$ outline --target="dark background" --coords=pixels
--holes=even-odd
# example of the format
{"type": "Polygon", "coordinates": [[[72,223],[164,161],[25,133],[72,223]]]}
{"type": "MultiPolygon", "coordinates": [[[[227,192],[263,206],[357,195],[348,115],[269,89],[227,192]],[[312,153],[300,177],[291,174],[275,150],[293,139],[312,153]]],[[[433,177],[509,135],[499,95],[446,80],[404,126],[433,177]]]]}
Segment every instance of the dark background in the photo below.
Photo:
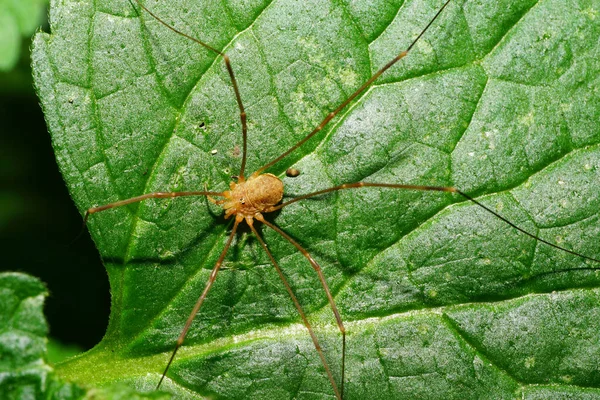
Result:
{"type": "Polygon", "coordinates": [[[20,271],[36,276],[46,283],[50,294],[46,301],[45,311],[50,325],[50,336],[65,344],[76,344],[87,350],[98,343],[104,334],[107,326],[110,300],[108,279],[98,253],[86,230],[79,239],[72,243],[81,230],[82,218],[68,194],[55,160],[50,138],[33,86],[29,62],[29,40],[25,38],[19,63],[11,72],[0,72],[0,230],[0,249],[2,256],[0,271],[20,271]]]}

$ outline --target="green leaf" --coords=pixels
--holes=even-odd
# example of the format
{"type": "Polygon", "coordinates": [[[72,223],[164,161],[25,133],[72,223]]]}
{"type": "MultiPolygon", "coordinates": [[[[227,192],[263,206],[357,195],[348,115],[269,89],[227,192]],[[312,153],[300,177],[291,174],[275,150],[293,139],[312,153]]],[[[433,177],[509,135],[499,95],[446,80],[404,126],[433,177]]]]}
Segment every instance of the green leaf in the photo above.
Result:
{"type": "Polygon", "coordinates": [[[48,356],[46,354],[48,326],[43,315],[43,303],[47,293],[45,286],[36,278],[21,273],[5,272],[0,274],[0,398],[7,400],[41,399],[56,400],[66,400],[87,398],[100,399],[167,399],[171,396],[163,391],[150,394],[139,393],[130,387],[120,384],[116,384],[100,389],[93,388],[86,390],[75,384],[63,382],[46,362],[48,356]]]}
{"type": "MultiPolygon", "coordinates": [[[[600,397],[598,275],[598,264],[536,242],[462,197],[441,193],[365,188],[344,191],[296,203],[269,218],[303,245],[321,265],[348,331],[345,399],[389,398],[466,399],[600,397]]],[[[457,187],[535,235],[590,257],[600,257],[600,190],[599,3],[561,0],[480,2],[453,1],[409,55],[358,98],[325,129],[270,171],[282,177],[289,197],[356,180],[457,187]],[[286,178],[282,172],[292,165],[303,173],[297,178],[286,178]]],[[[125,0],[96,2],[60,1],[51,7],[51,34],[37,34],[33,45],[34,76],[61,171],[79,210],[155,191],[225,190],[240,166],[241,125],[233,91],[222,58],[169,30],[125,0]]],[[[173,26],[226,52],[232,61],[248,117],[248,173],[258,169],[301,139],[379,68],[408,46],[441,6],[440,0],[357,2],[306,1],[234,2],[184,0],[176,2],[147,1],[147,6],[173,26]]],[[[88,225],[107,268],[112,289],[112,311],[106,338],[90,352],[58,367],[63,377],[97,385],[122,380],[150,390],[158,382],[176,340],[225,243],[231,225],[205,197],[147,201],[94,214],[88,225]]],[[[221,398],[334,398],[332,389],[304,326],[272,266],[249,230],[241,230],[169,373],[164,387],[182,396],[221,398]]],[[[313,324],[336,380],[340,379],[341,339],[319,279],[304,257],[274,232],[263,226],[261,231],[313,324]]]]}
{"type": "Polygon", "coordinates": [[[18,398],[27,394],[33,395],[45,392],[46,388],[44,382],[51,369],[45,365],[43,358],[46,350],[45,337],[48,329],[42,313],[43,300],[47,290],[42,283],[36,279],[22,274],[12,273],[1,273],[0,278],[0,312],[1,316],[0,341],[0,368],[2,375],[0,382],[0,393],[2,398],[18,398]]]}
{"type": "Polygon", "coordinates": [[[28,37],[43,23],[47,2],[46,0],[0,0],[0,71],[7,71],[13,68],[17,62],[21,49],[21,37],[28,37]]]}

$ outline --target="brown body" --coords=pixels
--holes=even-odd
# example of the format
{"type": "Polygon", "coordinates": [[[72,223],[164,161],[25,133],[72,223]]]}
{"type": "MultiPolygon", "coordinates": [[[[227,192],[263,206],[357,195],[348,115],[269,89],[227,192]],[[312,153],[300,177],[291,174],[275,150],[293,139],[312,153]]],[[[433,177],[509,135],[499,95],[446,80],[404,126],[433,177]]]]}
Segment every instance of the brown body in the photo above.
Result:
{"type": "Polygon", "coordinates": [[[256,218],[262,221],[262,213],[273,211],[275,206],[280,202],[283,197],[283,184],[281,180],[274,175],[269,173],[263,174],[254,173],[246,180],[240,179],[238,183],[230,182],[230,190],[223,193],[225,199],[217,202],[217,204],[221,204],[225,210],[225,218],[229,218],[232,215],[239,215],[245,218],[246,220],[256,218]]]}

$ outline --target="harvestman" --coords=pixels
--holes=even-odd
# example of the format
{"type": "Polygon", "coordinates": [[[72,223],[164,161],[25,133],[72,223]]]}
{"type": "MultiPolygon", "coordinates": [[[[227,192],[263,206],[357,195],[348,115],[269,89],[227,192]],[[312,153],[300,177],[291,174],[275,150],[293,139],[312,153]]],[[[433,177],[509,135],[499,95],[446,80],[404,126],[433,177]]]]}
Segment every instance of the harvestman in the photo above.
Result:
{"type": "MultiPolygon", "coordinates": [[[[84,215],[84,225],[91,214],[153,198],[171,198],[189,196],[205,196],[212,202],[222,207],[225,212],[225,218],[235,217],[232,229],[212,271],[204,289],[192,310],[178,338],[174,349],[157,386],[160,387],[174,359],[217,276],[240,223],[245,221],[255,236],[275,268],[309,333],[337,399],[343,399],[344,388],[346,333],[342,319],[319,265],[314,259],[300,244],[274,224],[264,219],[263,214],[275,211],[298,201],[340,190],[372,187],[456,193],[477,205],[525,235],[554,248],[600,264],[600,260],[577,253],[540,238],[526,231],[465,193],[453,187],[428,186],[363,182],[348,183],[303,195],[281,203],[283,196],[283,182],[274,175],[265,172],[296,150],[324,128],[327,124],[386,71],[400,60],[404,58],[435,21],[452,0],[447,0],[408,48],[399,54],[374,74],[336,108],[326,116],[316,128],[286,151],[247,177],[245,173],[247,153],[247,128],[246,115],[235,75],[228,56],[215,48],[171,26],[144,6],[140,0],[134,0],[139,6],[161,24],[172,31],[223,57],[233,88],[239,109],[242,129],[242,159],[239,174],[230,184],[230,190],[219,192],[208,191],[154,192],[96,207],[89,208],[84,215]],[[296,247],[309,262],[316,272],[335,317],[342,339],[341,381],[338,387],[316,336],[302,308],[277,262],[254,226],[255,219],[276,232],[296,247]]],[[[287,176],[297,176],[300,172],[290,168],[287,176]]],[[[595,270],[599,268],[577,268],[595,270]]]]}

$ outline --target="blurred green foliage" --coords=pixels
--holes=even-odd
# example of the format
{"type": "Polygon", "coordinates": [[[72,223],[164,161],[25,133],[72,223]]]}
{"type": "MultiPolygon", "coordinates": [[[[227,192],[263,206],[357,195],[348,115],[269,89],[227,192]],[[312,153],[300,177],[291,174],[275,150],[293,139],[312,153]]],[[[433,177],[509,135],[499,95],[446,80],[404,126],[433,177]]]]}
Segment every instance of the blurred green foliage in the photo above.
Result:
{"type": "Polygon", "coordinates": [[[47,0],[0,0],[0,71],[10,71],[17,63],[21,52],[22,42],[29,44],[29,38],[34,32],[45,20],[45,13],[47,0]]]}
{"type": "MultiPolygon", "coordinates": [[[[63,381],[54,372],[48,349],[48,327],[43,314],[43,303],[48,294],[45,285],[38,279],[29,275],[11,272],[13,273],[0,273],[0,398],[4,400],[26,400],[30,399],[71,400],[86,398],[99,400],[104,399],[122,400],[145,399],[167,399],[172,397],[165,393],[142,394],[131,388],[122,384],[107,386],[99,389],[88,387],[84,388],[75,384],[63,381]]],[[[71,349],[61,346],[54,342],[51,346],[54,358],[58,353],[72,353],[71,349]]]]}
{"type": "MultiPolygon", "coordinates": [[[[49,320],[51,336],[60,342],[73,344],[82,348],[90,348],[99,342],[106,329],[109,310],[109,290],[106,274],[95,248],[86,231],[78,241],[71,243],[81,230],[81,217],[74,208],[56,164],[43,115],[33,88],[29,54],[30,40],[18,40],[19,56],[15,65],[10,71],[0,72],[0,192],[0,250],[3,256],[0,271],[24,271],[41,278],[48,286],[50,295],[46,303],[46,312],[49,320]]],[[[45,17],[45,10],[39,13],[45,17]]]]}

